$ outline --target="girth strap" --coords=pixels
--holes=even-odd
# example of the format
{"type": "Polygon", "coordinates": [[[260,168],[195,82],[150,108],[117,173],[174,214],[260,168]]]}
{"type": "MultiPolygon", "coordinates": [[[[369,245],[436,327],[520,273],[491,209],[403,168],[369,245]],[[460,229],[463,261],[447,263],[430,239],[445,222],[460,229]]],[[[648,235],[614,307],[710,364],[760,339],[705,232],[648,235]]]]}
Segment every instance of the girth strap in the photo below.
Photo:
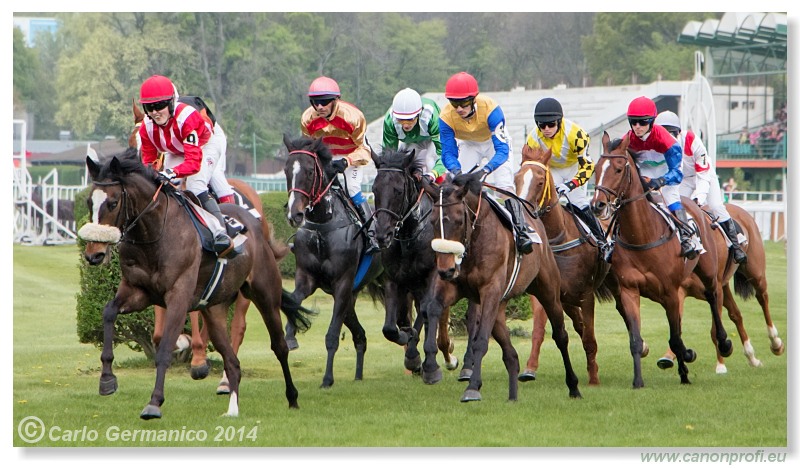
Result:
{"type": "Polygon", "coordinates": [[[194,309],[206,306],[210,297],[214,294],[222,279],[225,268],[227,264],[227,258],[223,258],[217,257],[214,269],[208,283],[205,288],[197,305],[194,309]]]}

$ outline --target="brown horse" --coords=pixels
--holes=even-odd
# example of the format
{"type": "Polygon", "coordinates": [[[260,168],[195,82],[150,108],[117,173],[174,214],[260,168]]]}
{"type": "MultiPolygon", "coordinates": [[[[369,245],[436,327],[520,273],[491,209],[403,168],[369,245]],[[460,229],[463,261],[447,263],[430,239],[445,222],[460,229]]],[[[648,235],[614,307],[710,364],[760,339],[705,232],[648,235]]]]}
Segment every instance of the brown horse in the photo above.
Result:
{"type": "MultiPolygon", "coordinates": [[[[567,314],[572,320],[574,329],[581,337],[586,357],[590,385],[600,385],[596,360],[597,348],[594,325],[595,295],[601,300],[612,300],[612,294],[603,283],[610,266],[600,258],[598,246],[585,234],[589,231],[579,229],[577,218],[561,205],[550,171],[549,164],[552,153],[550,149],[532,148],[526,145],[523,149],[521,166],[515,177],[517,195],[539,208],[538,214],[544,226],[561,275],[561,301],[567,314]]],[[[533,326],[531,351],[525,370],[519,376],[520,381],[535,380],[540,350],[544,337],[546,317],[540,303],[531,295],[531,303],[533,310],[533,326]]]]}
{"type": "MultiPolygon", "coordinates": [[[[514,236],[490,204],[489,196],[483,193],[479,173],[462,175],[438,187],[423,179],[424,190],[436,201],[433,216],[435,233],[441,237],[432,241],[438,274],[432,286],[433,292],[423,309],[429,320],[429,329],[435,329],[443,309],[466,297],[470,302],[467,319],[469,338],[462,374],[464,378],[469,377],[469,383],[461,398],[462,402],[481,400],[482,375],[481,370],[482,360],[488,349],[489,336],[493,336],[502,349],[503,361],[508,373],[509,391],[508,400],[517,400],[519,363],[517,353],[511,343],[505,317],[506,305],[510,298],[527,293],[535,295],[545,308],[553,330],[553,338],[562,354],[570,397],[581,397],[578,387],[578,379],[571,365],[568,349],[568,335],[565,329],[563,309],[559,298],[560,276],[552,251],[547,243],[534,244],[533,252],[523,256],[517,252],[514,236]]],[[[437,369],[436,360],[435,330],[429,330],[424,347],[426,356],[423,365],[423,373],[429,373],[437,369]]],[[[539,233],[545,233],[541,221],[526,214],[527,223],[539,233]]]]}
{"type": "Polygon", "coordinates": [[[229,381],[230,396],[227,416],[238,416],[238,393],[241,374],[238,359],[232,348],[226,328],[227,310],[240,292],[256,305],[269,332],[272,349],[281,365],[286,386],[285,393],[290,407],[297,407],[297,390],[293,384],[288,362],[289,349],[284,339],[280,310],[285,312],[289,321],[301,327],[309,326],[303,310],[283,289],[276,260],[261,231],[261,223],[247,211],[233,204],[224,204],[222,210],[246,226],[248,235],[243,252],[230,259],[219,259],[212,253],[201,248],[201,241],[188,212],[189,200],[159,176],[152,168],[143,166],[136,150],[130,149],[100,165],[87,157],[87,166],[93,180],[91,194],[87,202],[91,219],[78,233],[87,242],[83,256],[89,264],[96,265],[107,260],[109,244],[118,242],[122,279],[114,298],[106,304],[103,312],[104,338],[99,394],[108,396],[117,390],[117,378],[112,372],[114,324],[118,314],[140,311],[153,303],[166,308],[162,340],[156,352],[156,382],[149,402],[139,416],[144,419],[160,418],[164,395],[165,374],[172,360],[172,349],[183,327],[187,311],[200,308],[213,344],[223,357],[225,373],[229,381]]]}
{"type": "MultiPolygon", "coordinates": [[[[242,200],[242,204],[255,210],[261,220],[262,230],[277,261],[280,262],[289,252],[289,246],[274,239],[274,231],[264,212],[260,197],[254,189],[242,180],[229,178],[227,181],[242,200]]],[[[209,339],[208,331],[204,322],[201,325],[199,311],[190,312],[192,360],[190,373],[193,379],[204,379],[209,373],[207,350],[209,339]]],[[[239,295],[234,305],[234,311],[230,324],[230,333],[234,352],[238,354],[246,329],[246,315],[251,302],[243,295],[239,295]]],[[[138,133],[145,116],[134,100],[133,105],[134,129],[128,139],[129,148],[140,149],[138,133]]],[[[153,337],[153,343],[158,345],[163,335],[164,319],[165,310],[159,306],[154,306],[155,318],[153,337]]],[[[227,379],[223,374],[217,388],[217,394],[227,394],[229,390],[227,379]]]]}
{"type": "MultiPolygon", "coordinates": [[[[761,366],[761,362],[756,356],[743,322],[742,315],[730,287],[730,281],[733,277],[734,290],[741,298],[746,299],[755,294],[763,313],[767,327],[768,336],[771,342],[770,349],[774,355],[781,355],[784,351],[784,345],[771,319],[767,286],[765,250],[759,229],[753,217],[746,210],[736,205],[726,203],[726,208],[731,216],[740,227],[747,240],[742,246],[748,256],[747,262],[742,264],[732,263],[732,257],[726,244],[726,236],[718,226],[713,230],[723,285],[723,305],[726,309],[730,318],[737,328],[743,347],[743,351],[750,365],[756,367],[761,366]]],[[[692,276],[683,284],[689,295],[703,300],[702,285],[696,277],[692,276]]],[[[656,363],[663,369],[673,367],[674,355],[669,351],[656,363]]],[[[723,356],[717,351],[716,373],[722,374],[727,372],[723,356]]],[[[712,341],[716,338],[712,328],[712,341]]]]}
{"type": "Polygon", "coordinates": [[[680,239],[676,236],[676,231],[647,199],[634,158],[627,150],[629,142],[627,134],[617,146],[612,146],[608,134],[604,133],[602,140],[604,151],[596,166],[595,175],[596,188],[592,203],[593,210],[603,219],[612,218],[609,229],[614,235],[616,246],[613,252],[611,269],[607,281],[615,297],[616,308],[623,318],[628,329],[634,368],[633,388],[644,387],[641,371],[641,359],[646,348],[641,336],[640,295],[664,306],[670,329],[669,346],[676,354],[681,384],[690,384],[687,364],[696,360],[696,353],[685,346],[681,336],[681,321],[685,291],[680,287],[692,275],[696,275],[701,283],[704,297],[710,305],[717,346],[722,356],[729,356],[733,348],[721,321],[722,282],[718,274],[718,261],[711,227],[697,205],[683,197],[683,206],[696,222],[701,242],[708,252],[691,260],[681,257],[680,239]]]}

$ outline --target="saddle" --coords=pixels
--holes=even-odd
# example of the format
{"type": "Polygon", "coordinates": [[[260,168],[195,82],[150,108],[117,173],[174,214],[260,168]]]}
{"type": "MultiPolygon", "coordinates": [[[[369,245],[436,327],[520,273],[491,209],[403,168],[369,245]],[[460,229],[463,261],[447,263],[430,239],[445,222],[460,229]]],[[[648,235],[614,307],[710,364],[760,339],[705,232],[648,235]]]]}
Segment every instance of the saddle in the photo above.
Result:
{"type": "MultiPolygon", "coordinates": [[[[203,214],[204,210],[200,206],[199,202],[195,200],[193,194],[186,192],[176,192],[176,198],[188,215],[199,236],[202,249],[206,251],[214,253],[214,237],[212,232],[207,223],[203,214]]],[[[223,216],[226,222],[226,229],[228,236],[233,240],[233,248],[224,256],[230,259],[243,252],[247,229],[244,225],[234,218],[224,215],[223,216]]]]}
{"type": "MultiPolygon", "coordinates": [[[[709,220],[713,229],[718,229],[722,230],[724,239],[728,248],[730,248],[732,244],[731,241],[725,233],[724,229],[718,222],[719,217],[715,217],[711,212],[701,208],[709,220]]],[[[742,246],[744,246],[748,243],[748,239],[744,231],[739,223],[731,216],[731,221],[733,221],[734,226],[736,230],[738,243],[742,246]]]]}
{"type": "MultiPolygon", "coordinates": [[[[698,254],[702,254],[706,252],[699,235],[700,231],[696,221],[691,214],[687,211],[686,215],[690,225],[688,228],[692,230],[691,238],[690,238],[694,248],[698,254]]],[[[671,230],[676,231],[683,229],[675,223],[674,217],[671,213],[662,203],[657,203],[652,201],[648,201],[665,220],[669,226],[671,230]]]]}
{"type": "MultiPolygon", "coordinates": [[[[489,205],[497,215],[503,226],[517,236],[517,231],[510,212],[499,202],[493,197],[488,195],[483,199],[489,202],[489,205]]],[[[523,235],[529,236],[534,243],[541,244],[542,242],[541,238],[538,232],[523,233],[523,235]]],[[[529,227],[533,230],[535,228],[529,227]]]]}

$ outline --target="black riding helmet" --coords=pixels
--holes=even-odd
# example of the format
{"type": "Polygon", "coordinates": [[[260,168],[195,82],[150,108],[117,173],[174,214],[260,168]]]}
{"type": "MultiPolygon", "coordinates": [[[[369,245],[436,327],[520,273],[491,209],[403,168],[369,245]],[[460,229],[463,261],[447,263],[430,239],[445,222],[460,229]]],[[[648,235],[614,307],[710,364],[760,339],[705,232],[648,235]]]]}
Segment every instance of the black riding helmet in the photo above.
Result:
{"type": "Polygon", "coordinates": [[[558,126],[560,127],[563,116],[563,110],[561,104],[554,98],[547,97],[542,99],[536,104],[534,112],[534,118],[537,125],[540,123],[557,122],[558,126]]]}

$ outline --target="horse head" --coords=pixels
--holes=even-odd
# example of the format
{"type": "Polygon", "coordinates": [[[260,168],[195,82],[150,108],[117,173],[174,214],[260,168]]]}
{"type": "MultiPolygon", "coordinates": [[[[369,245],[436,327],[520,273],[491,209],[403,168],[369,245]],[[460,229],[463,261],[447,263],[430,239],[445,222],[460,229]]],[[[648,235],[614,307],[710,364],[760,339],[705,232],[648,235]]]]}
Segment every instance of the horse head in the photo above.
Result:
{"type": "Polygon", "coordinates": [[[605,131],[602,139],[603,153],[597,163],[594,174],[596,190],[591,202],[594,213],[602,220],[609,219],[614,212],[627,201],[640,196],[645,192],[639,182],[638,170],[631,153],[628,149],[629,143],[629,137],[626,133],[625,138],[612,141],[605,131]]]}
{"type": "Polygon", "coordinates": [[[130,148],[121,154],[111,157],[103,164],[88,157],[86,162],[88,171],[93,180],[91,192],[87,201],[91,222],[85,224],[78,232],[78,236],[86,242],[84,257],[92,266],[107,261],[109,246],[119,242],[134,213],[141,213],[141,208],[137,207],[134,199],[140,190],[130,181],[131,177],[138,177],[141,181],[150,180],[150,188],[156,184],[157,173],[142,164],[135,149],[130,148]]]}
{"type": "Polygon", "coordinates": [[[422,177],[423,169],[419,163],[415,161],[415,151],[399,151],[384,149],[382,155],[373,158],[378,172],[373,183],[373,189],[375,205],[375,237],[378,244],[382,249],[388,248],[394,238],[417,205],[420,193],[417,180],[422,177]]]}
{"type": "Polygon", "coordinates": [[[522,159],[519,171],[516,174],[514,179],[517,196],[531,203],[540,208],[540,215],[552,209],[558,202],[558,196],[555,190],[555,186],[550,172],[549,163],[553,153],[550,148],[543,149],[539,147],[533,148],[525,144],[522,151],[522,159]]]}
{"type": "Polygon", "coordinates": [[[291,226],[300,228],[305,222],[307,213],[313,211],[316,205],[326,199],[330,199],[330,186],[336,179],[336,172],[331,166],[332,154],[328,148],[321,139],[314,139],[307,137],[302,137],[292,140],[288,135],[284,134],[284,144],[288,151],[288,156],[284,169],[289,195],[287,218],[291,226]]]}
{"type": "Polygon", "coordinates": [[[443,280],[452,281],[458,277],[461,263],[467,253],[472,232],[480,210],[480,202],[482,186],[481,179],[481,172],[459,175],[451,181],[446,181],[438,187],[423,178],[423,185],[425,192],[433,198],[435,208],[432,216],[435,234],[441,237],[432,239],[431,246],[436,253],[436,264],[438,273],[443,280]]]}

